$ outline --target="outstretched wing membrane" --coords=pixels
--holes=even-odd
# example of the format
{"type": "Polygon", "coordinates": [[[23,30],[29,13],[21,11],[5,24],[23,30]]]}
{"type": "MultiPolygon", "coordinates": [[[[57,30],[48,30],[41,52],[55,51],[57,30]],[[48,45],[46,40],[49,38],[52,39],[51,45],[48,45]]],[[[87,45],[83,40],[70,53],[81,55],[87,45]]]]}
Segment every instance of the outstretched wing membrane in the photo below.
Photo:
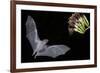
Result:
{"type": "Polygon", "coordinates": [[[38,52],[37,55],[38,56],[48,56],[54,58],[56,58],[58,56],[63,55],[69,51],[71,49],[67,46],[63,45],[51,45],[53,46],[44,47],[43,51],[38,52]]]}
{"type": "Polygon", "coordinates": [[[29,16],[27,17],[26,26],[26,36],[28,39],[31,45],[34,52],[32,53],[35,54],[38,49],[39,46],[42,41],[40,39],[37,32],[36,24],[34,20],[31,16],[29,16]]]}

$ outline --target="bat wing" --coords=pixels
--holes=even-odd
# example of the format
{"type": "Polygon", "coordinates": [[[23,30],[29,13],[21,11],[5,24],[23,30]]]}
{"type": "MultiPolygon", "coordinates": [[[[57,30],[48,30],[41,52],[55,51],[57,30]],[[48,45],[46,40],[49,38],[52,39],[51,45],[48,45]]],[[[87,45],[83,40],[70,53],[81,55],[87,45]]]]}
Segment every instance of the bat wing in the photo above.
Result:
{"type": "Polygon", "coordinates": [[[33,51],[37,50],[37,48],[41,42],[41,41],[38,35],[35,21],[34,20],[34,19],[30,16],[27,17],[26,26],[26,36],[28,39],[32,47],[33,51]]]}
{"type": "Polygon", "coordinates": [[[37,52],[37,56],[46,56],[50,57],[55,58],[58,56],[63,55],[71,49],[67,46],[63,45],[52,45],[54,46],[44,47],[41,51],[37,52]]]}

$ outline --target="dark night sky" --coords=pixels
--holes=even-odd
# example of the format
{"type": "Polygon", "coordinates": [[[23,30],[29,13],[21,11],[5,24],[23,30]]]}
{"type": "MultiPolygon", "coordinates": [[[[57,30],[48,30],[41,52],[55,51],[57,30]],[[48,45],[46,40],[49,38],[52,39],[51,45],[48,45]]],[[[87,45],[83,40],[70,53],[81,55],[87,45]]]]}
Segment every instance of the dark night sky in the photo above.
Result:
{"type": "MultiPolygon", "coordinates": [[[[73,13],[65,12],[58,12],[42,11],[36,11],[26,10],[22,10],[21,13],[21,29],[22,27],[21,32],[21,36],[22,40],[21,45],[22,45],[21,50],[21,62],[36,62],[49,61],[53,61],[70,60],[78,60],[89,59],[90,57],[90,49],[89,51],[90,47],[90,39],[89,34],[90,36],[90,32],[88,29],[84,35],[78,34],[80,33],[74,33],[71,37],[68,33],[68,19],[71,15],[73,13]],[[25,25],[27,18],[29,15],[35,20],[37,29],[38,31],[39,36],[41,40],[43,39],[47,39],[49,40],[48,45],[59,44],[63,44],[68,46],[72,49],[69,52],[64,55],[60,56],[58,56],[58,57],[54,59],[49,57],[44,56],[38,57],[35,59],[34,58],[32,55],[33,51],[31,46],[27,38],[26,37],[26,29],[25,25]]],[[[83,13],[87,16],[87,17],[89,21],[90,15],[90,14],[83,13]]]]}

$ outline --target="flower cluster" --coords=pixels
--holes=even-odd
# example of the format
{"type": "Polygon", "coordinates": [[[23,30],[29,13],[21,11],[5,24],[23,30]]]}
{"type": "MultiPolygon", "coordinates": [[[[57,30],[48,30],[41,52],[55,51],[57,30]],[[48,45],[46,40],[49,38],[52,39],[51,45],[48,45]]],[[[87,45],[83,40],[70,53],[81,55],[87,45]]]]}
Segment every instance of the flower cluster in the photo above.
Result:
{"type": "Polygon", "coordinates": [[[69,17],[69,19],[68,23],[69,23],[68,29],[71,35],[74,31],[75,31],[81,34],[84,34],[86,30],[90,27],[89,22],[87,19],[87,18],[84,14],[74,13],[74,15],[73,13],[71,17],[69,17]]]}

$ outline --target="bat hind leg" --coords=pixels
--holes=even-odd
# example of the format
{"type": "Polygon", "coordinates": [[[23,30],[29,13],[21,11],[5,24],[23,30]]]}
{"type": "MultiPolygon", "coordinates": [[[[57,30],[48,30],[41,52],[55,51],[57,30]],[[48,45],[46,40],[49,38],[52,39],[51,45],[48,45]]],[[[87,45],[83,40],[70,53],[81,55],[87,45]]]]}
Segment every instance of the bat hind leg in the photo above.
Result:
{"type": "Polygon", "coordinates": [[[32,56],[35,56],[37,53],[38,52],[33,52],[32,56]]]}

